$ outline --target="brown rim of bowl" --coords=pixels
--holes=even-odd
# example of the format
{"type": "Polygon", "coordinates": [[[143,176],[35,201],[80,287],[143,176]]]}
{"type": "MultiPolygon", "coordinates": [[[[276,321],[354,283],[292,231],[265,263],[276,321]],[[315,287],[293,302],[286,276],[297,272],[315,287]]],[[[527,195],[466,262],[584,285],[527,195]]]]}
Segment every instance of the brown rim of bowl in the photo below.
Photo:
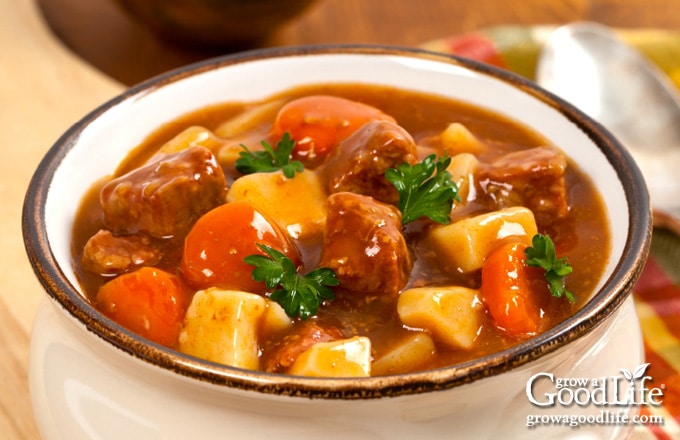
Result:
{"type": "Polygon", "coordinates": [[[65,132],[46,154],[37,169],[29,185],[24,203],[22,227],[27,254],[37,276],[51,298],[92,333],[121,350],[152,365],[211,384],[264,393],[330,399],[367,399],[405,395],[451,388],[499,374],[525,364],[587,334],[621,305],[631,292],[641,272],[649,250],[652,230],[650,201],[642,175],[629,154],[604,128],[571,105],[520,76],[488,65],[455,56],[408,48],[366,45],[318,45],[255,50],[211,59],[168,72],[141,83],[95,109],[65,132]],[[362,378],[308,378],[244,370],[201,360],[149,342],[125,329],[97,312],[67,279],[59,268],[49,246],[45,221],[45,204],[51,180],[61,161],[77,140],[81,131],[101,114],[122,101],[141,93],[146,93],[194,74],[246,61],[291,56],[312,56],[321,54],[372,54],[423,58],[461,66],[513,85],[557,110],[576,125],[597,145],[613,166],[624,187],[630,214],[628,236],[621,258],[612,275],[587,304],[569,319],[544,333],[509,349],[454,366],[402,375],[362,378]]]}

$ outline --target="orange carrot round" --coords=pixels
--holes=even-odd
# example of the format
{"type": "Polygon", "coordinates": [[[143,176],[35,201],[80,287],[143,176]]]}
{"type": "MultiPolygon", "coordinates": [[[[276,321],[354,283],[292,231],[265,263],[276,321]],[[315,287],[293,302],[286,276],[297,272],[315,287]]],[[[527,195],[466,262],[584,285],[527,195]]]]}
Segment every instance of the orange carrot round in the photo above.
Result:
{"type": "Polygon", "coordinates": [[[498,327],[513,335],[528,335],[537,333],[539,329],[541,318],[543,298],[550,298],[543,272],[540,268],[531,267],[526,265],[525,244],[514,242],[508,242],[495,249],[486,259],[482,268],[482,274],[481,295],[492,318],[498,327]]]}
{"type": "Polygon", "coordinates": [[[313,95],[292,100],[279,111],[274,124],[274,135],[280,137],[287,131],[296,142],[293,157],[308,166],[315,166],[323,162],[328,154],[334,149],[336,145],[366,123],[372,120],[388,120],[394,122],[393,118],[374,107],[358,102],[339,97],[323,95],[313,95]]]}
{"type": "Polygon", "coordinates": [[[181,326],[188,304],[188,296],[178,277],[162,270],[150,267],[143,267],[135,271],[120,275],[100,287],[96,296],[96,306],[105,315],[133,332],[154,342],[172,348],[177,342],[181,326]]]}
{"type": "Polygon", "coordinates": [[[282,252],[296,264],[300,264],[299,253],[282,228],[247,201],[238,201],[221,205],[200,217],[186,237],[181,264],[181,273],[190,285],[198,289],[213,287],[242,290],[255,293],[263,293],[266,289],[264,283],[253,280],[252,275],[253,267],[244,261],[247,256],[255,254],[266,255],[256,244],[263,244],[282,252]]]}

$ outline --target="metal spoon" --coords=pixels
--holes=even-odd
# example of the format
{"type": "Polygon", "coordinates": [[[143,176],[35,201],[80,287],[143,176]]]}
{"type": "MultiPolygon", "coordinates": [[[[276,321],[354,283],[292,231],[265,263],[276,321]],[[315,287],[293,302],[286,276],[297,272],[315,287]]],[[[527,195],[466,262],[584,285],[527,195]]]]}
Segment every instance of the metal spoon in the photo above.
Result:
{"type": "Polygon", "coordinates": [[[649,189],[653,207],[655,225],[670,228],[680,235],[680,95],[665,75],[641,54],[618,38],[610,28],[595,23],[578,22],[563,26],[553,31],[544,44],[537,63],[536,76],[538,84],[568,101],[605,126],[628,148],[643,173],[649,189]]]}

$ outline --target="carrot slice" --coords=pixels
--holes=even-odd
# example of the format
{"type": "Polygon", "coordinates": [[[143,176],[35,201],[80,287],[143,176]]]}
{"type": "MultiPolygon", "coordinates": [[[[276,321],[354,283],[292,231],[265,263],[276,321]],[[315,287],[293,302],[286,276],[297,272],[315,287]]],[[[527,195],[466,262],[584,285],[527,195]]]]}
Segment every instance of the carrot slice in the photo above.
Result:
{"type": "Polygon", "coordinates": [[[252,275],[253,267],[244,261],[247,256],[255,254],[266,255],[256,244],[263,244],[282,252],[298,266],[300,262],[299,252],[281,227],[274,221],[247,201],[236,201],[216,207],[198,219],[185,239],[185,244],[181,264],[181,273],[191,286],[200,289],[211,287],[240,290],[255,293],[263,293],[266,289],[264,283],[253,280],[252,275]]]}
{"type": "Polygon", "coordinates": [[[303,162],[306,166],[313,167],[323,162],[327,156],[340,142],[366,123],[372,120],[388,120],[395,123],[393,118],[374,107],[355,101],[339,97],[323,95],[312,95],[293,100],[283,106],[277,115],[274,126],[274,133],[279,139],[286,131],[297,142],[292,153],[294,158],[303,162]]]}
{"type": "Polygon", "coordinates": [[[482,268],[482,277],[481,294],[491,316],[498,327],[513,335],[529,335],[537,333],[541,323],[543,299],[550,297],[543,271],[539,268],[531,267],[526,265],[525,244],[516,242],[508,242],[493,250],[486,259],[482,268]]]}
{"type": "Polygon", "coordinates": [[[135,271],[120,275],[99,288],[96,298],[96,307],[105,315],[133,332],[154,342],[172,348],[177,343],[182,321],[188,305],[188,293],[183,287],[179,278],[174,275],[159,269],[150,267],[143,267],[135,271]]]}

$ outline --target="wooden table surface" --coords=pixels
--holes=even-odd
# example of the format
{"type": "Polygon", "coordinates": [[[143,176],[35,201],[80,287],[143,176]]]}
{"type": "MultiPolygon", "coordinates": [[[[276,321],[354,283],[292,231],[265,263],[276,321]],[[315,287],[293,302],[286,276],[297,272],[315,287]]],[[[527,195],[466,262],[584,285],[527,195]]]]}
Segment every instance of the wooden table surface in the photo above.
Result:
{"type": "MultiPolygon", "coordinates": [[[[89,110],[133,84],[168,69],[225,52],[215,51],[189,51],[164,42],[130,19],[108,0],[0,0],[0,141],[4,156],[0,164],[0,194],[3,203],[0,212],[0,249],[2,265],[0,274],[0,439],[37,439],[38,432],[32,416],[27,380],[30,332],[36,309],[43,296],[25,256],[20,227],[21,208],[26,187],[41,157],[62,132],[89,110]]],[[[275,33],[264,45],[269,46],[322,43],[373,43],[417,46],[427,41],[497,25],[558,24],[576,20],[591,20],[618,27],[647,27],[680,30],[680,1],[674,0],[368,0],[319,0],[316,4],[275,33]]]]}

